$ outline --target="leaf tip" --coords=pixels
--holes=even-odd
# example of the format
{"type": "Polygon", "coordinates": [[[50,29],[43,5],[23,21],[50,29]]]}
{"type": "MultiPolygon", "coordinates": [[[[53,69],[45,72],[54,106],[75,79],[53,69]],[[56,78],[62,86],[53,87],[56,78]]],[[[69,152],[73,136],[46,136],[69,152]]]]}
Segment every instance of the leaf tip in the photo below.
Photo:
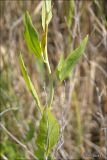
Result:
{"type": "Polygon", "coordinates": [[[88,33],[85,38],[86,44],[88,41],[89,37],[88,33]]]}

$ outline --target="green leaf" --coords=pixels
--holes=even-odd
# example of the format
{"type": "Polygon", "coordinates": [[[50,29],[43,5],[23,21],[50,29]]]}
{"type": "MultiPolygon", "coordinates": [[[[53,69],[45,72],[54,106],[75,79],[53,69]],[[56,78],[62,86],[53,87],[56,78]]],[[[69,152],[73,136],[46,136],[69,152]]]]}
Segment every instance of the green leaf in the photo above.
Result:
{"type": "Polygon", "coordinates": [[[67,60],[60,60],[60,63],[57,68],[58,77],[60,81],[62,81],[69,76],[69,75],[76,64],[81,56],[84,52],[88,39],[88,37],[87,35],[81,43],[79,47],[74,50],[74,51],[70,53],[66,59],[67,60]]]}
{"type": "Polygon", "coordinates": [[[45,70],[46,72],[43,61],[40,59],[39,59],[35,62],[36,64],[36,69],[38,72],[40,76],[39,79],[41,85],[43,85],[45,80],[45,70]]]}
{"type": "Polygon", "coordinates": [[[64,55],[62,53],[57,67],[56,73],[59,79],[59,75],[64,64],[64,55]]]}
{"type": "Polygon", "coordinates": [[[37,58],[38,56],[38,58],[42,57],[42,52],[41,45],[39,39],[38,34],[36,30],[33,25],[31,18],[28,12],[26,12],[24,18],[25,31],[24,34],[25,40],[30,51],[36,55],[37,58]]]}
{"type": "Polygon", "coordinates": [[[33,96],[36,101],[36,103],[38,107],[38,108],[41,112],[42,114],[42,110],[41,106],[38,95],[32,83],[28,74],[25,66],[23,61],[21,53],[20,54],[20,65],[23,76],[24,79],[29,90],[33,96]]]}
{"type": "Polygon", "coordinates": [[[42,9],[42,25],[44,32],[46,28],[50,22],[52,17],[52,11],[51,4],[51,0],[43,0],[42,9]]]}
{"type": "Polygon", "coordinates": [[[61,70],[64,64],[64,55],[62,54],[58,64],[57,69],[58,71],[62,71],[61,70]]]}
{"type": "Polygon", "coordinates": [[[39,160],[43,160],[44,159],[49,158],[51,151],[56,143],[57,143],[59,136],[59,132],[60,128],[58,123],[57,121],[51,112],[49,108],[46,107],[44,110],[42,118],[40,122],[39,131],[36,143],[38,148],[36,152],[36,156],[37,156],[39,160]]]}

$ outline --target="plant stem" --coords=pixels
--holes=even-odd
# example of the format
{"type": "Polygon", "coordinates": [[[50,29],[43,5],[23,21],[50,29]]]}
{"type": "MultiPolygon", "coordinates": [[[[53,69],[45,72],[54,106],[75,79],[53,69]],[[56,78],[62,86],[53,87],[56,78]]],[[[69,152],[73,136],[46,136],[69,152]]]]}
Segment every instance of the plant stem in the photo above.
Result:
{"type": "Polygon", "coordinates": [[[48,29],[46,26],[45,33],[45,37],[46,35],[45,39],[46,37],[45,42],[45,58],[46,64],[48,71],[49,85],[49,94],[48,107],[51,108],[51,104],[53,99],[54,91],[53,86],[53,82],[51,70],[49,63],[47,51],[47,37],[48,29]]]}
{"type": "Polygon", "coordinates": [[[48,29],[46,27],[45,32],[45,37],[46,35],[45,40],[45,51],[44,55],[45,53],[45,58],[46,64],[48,71],[49,74],[51,74],[51,71],[48,58],[47,49],[47,37],[48,29]]]}
{"type": "Polygon", "coordinates": [[[49,91],[50,93],[49,94],[48,107],[51,108],[51,106],[53,98],[54,93],[53,82],[52,75],[49,75],[49,91]]]}

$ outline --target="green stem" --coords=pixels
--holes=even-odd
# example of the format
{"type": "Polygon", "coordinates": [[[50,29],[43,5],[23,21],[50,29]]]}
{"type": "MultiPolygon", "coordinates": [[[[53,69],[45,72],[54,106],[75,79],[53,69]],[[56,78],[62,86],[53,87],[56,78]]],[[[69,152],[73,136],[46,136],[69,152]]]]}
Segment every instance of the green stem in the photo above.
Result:
{"type": "Polygon", "coordinates": [[[46,26],[45,33],[46,38],[45,41],[46,39],[45,44],[45,58],[46,64],[48,71],[49,85],[49,96],[48,103],[48,107],[51,108],[51,104],[53,99],[54,91],[53,86],[53,82],[51,70],[49,63],[47,51],[47,37],[48,29],[46,26]]]}
{"type": "Polygon", "coordinates": [[[51,74],[51,71],[48,58],[47,49],[47,37],[48,29],[46,27],[45,32],[45,37],[46,35],[45,40],[45,51],[44,55],[45,53],[45,58],[46,64],[48,71],[49,74],[51,74]]]}
{"type": "Polygon", "coordinates": [[[48,107],[51,108],[51,106],[53,99],[54,92],[53,83],[52,75],[49,75],[49,94],[48,107]]]}

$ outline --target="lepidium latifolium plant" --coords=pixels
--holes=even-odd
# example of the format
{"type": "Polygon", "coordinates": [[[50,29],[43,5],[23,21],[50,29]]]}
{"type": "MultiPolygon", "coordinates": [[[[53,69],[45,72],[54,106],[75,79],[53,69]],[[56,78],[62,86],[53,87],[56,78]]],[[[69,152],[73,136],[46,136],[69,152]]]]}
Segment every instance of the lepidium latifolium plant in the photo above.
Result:
{"type": "MultiPolygon", "coordinates": [[[[47,47],[48,26],[52,18],[52,7],[51,0],[43,0],[42,5],[42,19],[43,35],[40,41],[39,36],[39,35],[35,28],[33,24],[30,16],[28,12],[25,13],[24,18],[24,24],[25,28],[24,37],[29,51],[35,55],[37,61],[40,60],[46,65],[48,77],[49,79],[49,92],[47,105],[45,106],[42,104],[38,94],[29,76],[24,63],[21,52],[20,53],[20,66],[23,77],[26,83],[26,85],[29,91],[32,95],[34,99],[39,112],[40,112],[41,118],[39,123],[38,133],[35,145],[37,146],[37,150],[35,151],[35,155],[37,158],[37,160],[52,160],[52,153],[53,149],[57,143],[60,136],[60,129],[61,127],[52,112],[52,104],[54,93],[53,82],[53,78],[48,58],[47,47]]],[[[66,59],[64,58],[63,53],[56,68],[56,75],[58,84],[63,82],[70,74],[77,63],[79,59],[84,52],[87,43],[88,37],[87,35],[82,41],[79,46],[79,47],[70,53],[66,59]]]]}

